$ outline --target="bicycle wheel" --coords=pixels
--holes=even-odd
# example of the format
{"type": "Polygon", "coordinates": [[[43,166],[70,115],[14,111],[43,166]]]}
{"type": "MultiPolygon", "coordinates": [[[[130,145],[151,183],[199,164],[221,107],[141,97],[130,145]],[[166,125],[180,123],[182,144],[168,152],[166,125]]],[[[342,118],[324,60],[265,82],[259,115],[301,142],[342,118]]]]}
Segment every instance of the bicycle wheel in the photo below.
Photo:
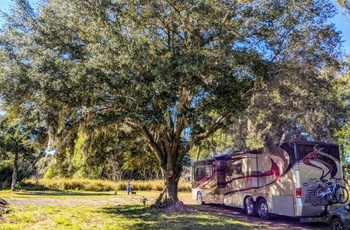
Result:
{"type": "Polygon", "coordinates": [[[309,200],[312,205],[317,206],[318,204],[316,200],[316,195],[315,190],[312,190],[309,194],[309,200]]]}
{"type": "Polygon", "coordinates": [[[321,206],[326,205],[328,202],[327,196],[326,192],[327,194],[326,188],[319,186],[321,187],[318,187],[315,191],[315,199],[317,204],[321,206]]]}
{"type": "Polygon", "coordinates": [[[338,186],[335,191],[334,194],[336,201],[341,204],[345,204],[347,201],[349,197],[348,190],[343,186],[338,186]]]}

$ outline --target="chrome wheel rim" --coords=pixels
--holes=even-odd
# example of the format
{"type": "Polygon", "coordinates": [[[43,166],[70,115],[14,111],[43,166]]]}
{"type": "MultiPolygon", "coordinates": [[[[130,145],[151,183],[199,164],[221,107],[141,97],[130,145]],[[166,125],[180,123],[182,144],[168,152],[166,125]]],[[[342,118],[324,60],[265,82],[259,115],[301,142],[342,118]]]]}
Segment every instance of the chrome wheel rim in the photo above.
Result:
{"type": "Polygon", "coordinates": [[[340,223],[338,222],[333,222],[332,227],[333,230],[343,230],[343,229],[340,223]]]}
{"type": "Polygon", "coordinates": [[[247,214],[249,214],[253,213],[254,207],[253,203],[252,198],[247,198],[246,202],[247,214]]]}
{"type": "Polygon", "coordinates": [[[265,202],[261,204],[259,209],[261,214],[261,215],[266,216],[268,212],[268,208],[266,203],[265,202]]]}

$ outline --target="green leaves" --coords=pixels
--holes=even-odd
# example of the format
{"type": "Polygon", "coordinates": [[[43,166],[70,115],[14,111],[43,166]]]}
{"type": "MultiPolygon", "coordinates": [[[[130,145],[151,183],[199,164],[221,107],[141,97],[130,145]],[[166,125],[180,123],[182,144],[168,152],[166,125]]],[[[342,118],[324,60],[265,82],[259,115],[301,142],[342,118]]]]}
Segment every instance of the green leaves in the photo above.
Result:
{"type": "Polygon", "coordinates": [[[29,161],[34,159],[36,154],[38,153],[35,148],[40,140],[40,130],[34,128],[29,124],[25,124],[21,122],[20,118],[17,114],[10,111],[6,115],[2,115],[0,118],[0,159],[6,159],[11,158],[15,155],[18,155],[22,158],[29,161]]]}
{"type": "MultiPolygon", "coordinates": [[[[70,142],[76,141],[79,130],[89,127],[92,131],[115,124],[126,123],[141,135],[155,154],[161,166],[180,169],[182,158],[197,143],[215,133],[230,117],[242,119],[246,114],[256,127],[257,132],[264,130],[266,125],[277,121],[280,130],[291,119],[299,118],[306,111],[311,111],[307,105],[301,113],[293,104],[302,101],[322,101],[314,88],[304,94],[315,82],[325,87],[329,82],[322,82],[321,69],[337,69],[340,43],[339,34],[327,21],[335,11],[328,1],[214,1],[210,0],[198,1],[137,1],[115,0],[110,1],[90,0],[51,0],[40,6],[36,14],[22,2],[18,2],[20,7],[10,15],[1,35],[3,69],[0,80],[2,98],[5,104],[15,103],[30,111],[28,104],[36,110],[38,121],[67,146],[74,146],[70,142]]],[[[238,143],[247,136],[240,133],[238,143]]]]}

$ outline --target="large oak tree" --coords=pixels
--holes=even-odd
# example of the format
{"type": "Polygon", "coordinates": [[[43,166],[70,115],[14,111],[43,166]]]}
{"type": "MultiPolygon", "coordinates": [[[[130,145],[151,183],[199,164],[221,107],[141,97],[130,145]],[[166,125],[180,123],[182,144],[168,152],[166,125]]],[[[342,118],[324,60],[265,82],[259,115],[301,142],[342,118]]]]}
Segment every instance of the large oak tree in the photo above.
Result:
{"type": "Polygon", "coordinates": [[[35,13],[24,0],[16,0],[15,8],[7,18],[7,24],[3,28],[1,38],[2,51],[6,56],[2,63],[5,67],[1,77],[1,95],[4,102],[24,105],[22,107],[35,106],[50,135],[64,137],[65,131],[83,124],[103,125],[121,122],[131,127],[146,140],[157,159],[165,181],[165,188],[162,204],[178,202],[177,187],[181,172],[184,157],[193,146],[214,133],[228,118],[241,113],[251,103],[251,96],[264,87],[267,81],[278,75],[297,77],[295,68],[305,69],[301,77],[313,78],[316,73],[327,67],[337,65],[339,35],[327,20],[333,15],[334,9],[329,1],[319,0],[296,1],[274,0],[241,0],[235,1],[213,0],[47,0],[35,13]]]}

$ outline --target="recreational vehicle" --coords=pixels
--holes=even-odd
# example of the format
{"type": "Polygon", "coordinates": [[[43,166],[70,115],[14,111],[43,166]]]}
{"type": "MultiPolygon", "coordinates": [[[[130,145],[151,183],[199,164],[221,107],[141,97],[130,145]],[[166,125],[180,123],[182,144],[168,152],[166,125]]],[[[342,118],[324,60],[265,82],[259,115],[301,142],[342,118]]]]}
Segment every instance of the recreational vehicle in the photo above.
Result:
{"type": "MultiPolygon", "coordinates": [[[[315,217],[323,215],[327,206],[314,205],[310,203],[310,194],[317,187],[320,180],[334,181],[336,179],[343,178],[339,149],[338,145],[329,143],[304,141],[295,141],[288,143],[282,143],[281,145],[247,151],[238,151],[223,155],[200,160],[194,163],[193,168],[193,173],[192,198],[198,201],[199,204],[208,203],[223,204],[227,206],[237,207],[244,209],[247,214],[253,216],[257,214],[263,219],[269,219],[272,214],[282,215],[292,217],[315,217]]],[[[335,204],[333,208],[339,207],[335,204]]]]}

